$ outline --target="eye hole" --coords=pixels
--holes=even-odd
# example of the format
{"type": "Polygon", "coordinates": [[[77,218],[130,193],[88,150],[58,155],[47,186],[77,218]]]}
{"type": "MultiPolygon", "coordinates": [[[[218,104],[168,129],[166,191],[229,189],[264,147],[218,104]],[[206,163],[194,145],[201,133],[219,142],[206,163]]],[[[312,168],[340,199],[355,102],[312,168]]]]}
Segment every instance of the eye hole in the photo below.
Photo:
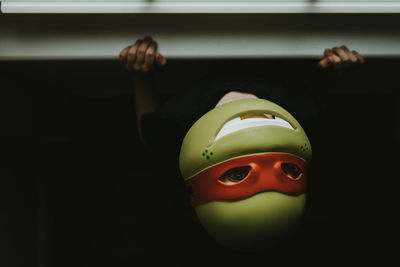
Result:
{"type": "Polygon", "coordinates": [[[296,165],[292,163],[284,163],[280,165],[283,171],[288,177],[292,179],[298,179],[302,172],[300,168],[296,165]]]}
{"type": "Polygon", "coordinates": [[[229,185],[236,184],[245,179],[250,171],[251,168],[248,166],[245,166],[241,167],[233,168],[224,173],[219,179],[222,183],[229,185]]]}

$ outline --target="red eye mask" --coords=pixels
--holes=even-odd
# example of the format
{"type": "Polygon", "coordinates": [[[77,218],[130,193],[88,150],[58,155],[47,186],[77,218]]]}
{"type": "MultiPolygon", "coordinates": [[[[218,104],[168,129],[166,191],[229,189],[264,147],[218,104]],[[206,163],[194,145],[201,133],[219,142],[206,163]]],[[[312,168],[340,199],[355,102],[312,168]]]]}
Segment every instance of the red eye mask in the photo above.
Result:
{"type": "Polygon", "coordinates": [[[190,188],[192,193],[190,201],[193,206],[205,202],[215,200],[237,200],[249,197],[263,191],[276,191],[291,195],[298,195],[305,192],[306,187],[307,167],[304,160],[291,154],[283,153],[265,153],[241,157],[226,161],[205,170],[186,181],[186,185],[190,188]],[[229,184],[222,182],[219,178],[232,169],[249,166],[250,170],[244,179],[234,184],[229,184]],[[290,165],[294,164],[301,173],[295,179],[286,173],[284,166],[290,165]]]}

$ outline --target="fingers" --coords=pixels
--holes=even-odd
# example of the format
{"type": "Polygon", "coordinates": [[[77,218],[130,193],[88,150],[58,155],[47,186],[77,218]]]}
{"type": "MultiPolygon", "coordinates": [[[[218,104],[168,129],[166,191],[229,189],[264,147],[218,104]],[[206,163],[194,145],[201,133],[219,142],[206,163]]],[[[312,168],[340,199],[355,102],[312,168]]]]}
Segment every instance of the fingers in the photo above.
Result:
{"type": "Polygon", "coordinates": [[[354,50],[353,49],[352,54],[353,54],[357,57],[358,61],[360,64],[364,64],[365,62],[365,60],[363,56],[356,51],[354,50]]]}
{"type": "Polygon", "coordinates": [[[331,65],[331,58],[330,58],[333,54],[333,52],[328,48],[324,50],[324,56],[325,56],[318,64],[319,67],[324,68],[325,68],[331,65]]]}
{"type": "Polygon", "coordinates": [[[339,56],[342,62],[347,63],[351,60],[350,59],[348,55],[344,50],[344,49],[337,47],[335,47],[331,50],[333,51],[335,55],[339,56]]]}
{"type": "Polygon", "coordinates": [[[155,57],[157,49],[157,43],[153,41],[150,44],[145,52],[144,58],[143,71],[149,71],[152,69],[155,59],[155,57]]]}
{"type": "Polygon", "coordinates": [[[151,45],[152,41],[151,37],[147,36],[146,36],[142,43],[139,46],[137,50],[135,64],[134,62],[133,69],[136,70],[140,70],[141,68],[144,64],[145,56],[146,52],[150,45],[151,45]]]}
{"type": "Polygon", "coordinates": [[[322,68],[326,68],[331,65],[331,59],[328,57],[326,57],[322,59],[318,64],[318,66],[322,68]]]}
{"type": "Polygon", "coordinates": [[[353,65],[357,64],[361,64],[365,63],[365,61],[363,57],[356,51],[355,50],[351,51],[344,45],[343,45],[339,47],[334,47],[331,49],[328,48],[324,50],[324,57],[323,59],[319,61],[318,66],[322,68],[332,67],[335,69],[346,68],[353,65]]]}
{"type": "Polygon", "coordinates": [[[324,56],[327,57],[334,55],[333,54],[332,50],[328,48],[327,47],[324,51],[324,56]]]}
{"type": "Polygon", "coordinates": [[[324,68],[326,68],[330,66],[334,66],[340,63],[341,62],[341,58],[338,55],[334,54],[332,50],[327,48],[326,50],[325,48],[324,55],[325,57],[318,63],[319,67],[324,68]]]}
{"type": "Polygon", "coordinates": [[[163,67],[167,64],[167,60],[164,56],[159,53],[158,53],[156,57],[156,59],[158,66],[163,67]]]}
{"type": "Polygon", "coordinates": [[[141,72],[149,72],[153,70],[157,66],[161,67],[166,65],[166,58],[159,53],[157,53],[158,46],[157,42],[154,41],[151,36],[147,36],[143,39],[139,39],[132,45],[125,47],[120,53],[118,59],[120,63],[125,69],[130,70],[141,72]]]}
{"type": "Polygon", "coordinates": [[[349,58],[349,60],[353,63],[357,63],[357,59],[358,60],[356,56],[346,47],[348,46],[342,45],[340,48],[346,53],[349,58]]]}
{"type": "Polygon", "coordinates": [[[127,55],[126,66],[126,67],[128,70],[132,70],[133,68],[133,66],[136,60],[136,56],[138,48],[142,41],[142,39],[138,39],[135,43],[135,44],[130,47],[127,55]]]}
{"type": "Polygon", "coordinates": [[[333,69],[338,70],[340,69],[341,65],[343,65],[343,61],[342,60],[338,55],[334,54],[333,55],[329,57],[329,58],[331,62],[331,66],[333,66],[333,69]]]}
{"type": "Polygon", "coordinates": [[[131,47],[132,46],[128,46],[126,47],[122,50],[121,51],[119,55],[119,59],[118,57],[119,63],[122,65],[120,66],[125,66],[127,62],[127,56],[128,52],[131,47]]]}

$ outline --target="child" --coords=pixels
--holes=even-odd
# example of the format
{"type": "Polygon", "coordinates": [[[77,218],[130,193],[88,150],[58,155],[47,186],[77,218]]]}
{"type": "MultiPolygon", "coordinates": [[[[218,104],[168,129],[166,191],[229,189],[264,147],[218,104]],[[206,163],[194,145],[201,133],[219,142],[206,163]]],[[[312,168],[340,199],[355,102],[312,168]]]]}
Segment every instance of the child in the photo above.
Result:
{"type": "MultiPolygon", "coordinates": [[[[157,51],[158,45],[149,35],[143,39],[139,39],[133,44],[123,49],[119,55],[119,62],[127,71],[131,72],[135,98],[137,119],[139,135],[144,143],[151,147],[164,147],[177,156],[183,139],[186,133],[197,119],[213,108],[228,102],[245,98],[263,98],[276,103],[292,113],[312,139],[313,131],[318,114],[315,99],[306,90],[299,90],[292,88],[286,88],[279,84],[269,82],[261,77],[257,77],[246,75],[239,76],[235,74],[205,78],[200,84],[195,84],[186,94],[177,96],[160,106],[153,92],[153,75],[159,67],[164,67],[167,63],[167,59],[157,51]]],[[[325,49],[323,57],[317,64],[319,70],[330,69],[338,73],[350,67],[365,63],[364,58],[356,51],[351,51],[344,46],[325,49]]],[[[320,77],[312,77],[316,81],[320,77]]]]}
{"type": "MultiPolygon", "coordinates": [[[[180,170],[191,195],[191,202],[202,225],[212,237],[224,246],[240,250],[257,249],[274,244],[289,233],[300,219],[304,211],[306,194],[307,168],[311,158],[311,145],[307,136],[312,138],[318,115],[318,107],[313,96],[312,88],[297,89],[285,87],[281,85],[253,75],[219,74],[204,80],[185,92],[160,105],[152,93],[153,81],[151,74],[159,67],[166,66],[166,58],[157,52],[157,43],[150,37],[146,37],[121,51],[119,59],[122,66],[132,72],[139,134],[143,142],[165,156],[165,161],[172,160],[177,164],[180,152],[180,170]]],[[[331,68],[336,71],[365,62],[362,56],[356,51],[349,51],[346,45],[325,50],[323,58],[317,64],[321,70],[331,68]]]]}

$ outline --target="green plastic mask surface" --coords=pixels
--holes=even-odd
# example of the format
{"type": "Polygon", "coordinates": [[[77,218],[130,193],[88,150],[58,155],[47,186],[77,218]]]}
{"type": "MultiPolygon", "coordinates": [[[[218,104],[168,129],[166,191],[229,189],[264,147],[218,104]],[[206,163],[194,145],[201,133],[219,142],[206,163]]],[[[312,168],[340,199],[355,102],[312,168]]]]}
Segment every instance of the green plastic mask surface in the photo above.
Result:
{"type": "Polygon", "coordinates": [[[273,152],[285,152],[293,154],[305,160],[306,162],[310,162],[312,154],[311,145],[304,131],[298,122],[291,114],[281,107],[274,103],[263,99],[243,99],[224,104],[213,109],[201,117],[191,128],[186,135],[181,147],[179,163],[182,176],[186,180],[205,169],[219,163],[236,157],[258,153],[273,152]],[[276,126],[262,126],[244,129],[225,136],[215,141],[216,136],[225,123],[234,118],[248,114],[264,114],[262,113],[274,115],[288,121],[294,129],[292,129],[276,126]]]}
{"type": "Polygon", "coordinates": [[[278,192],[266,191],[255,195],[249,198],[237,201],[213,201],[197,205],[195,209],[198,218],[206,231],[217,241],[224,246],[230,248],[244,251],[271,247],[277,242],[291,234],[296,225],[300,220],[304,211],[306,198],[306,194],[302,194],[298,196],[289,196],[278,192]]]}
{"type": "MultiPolygon", "coordinates": [[[[258,153],[279,152],[289,153],[297,156],[309,163],[312,156],[311,145],[305,132],[295,118],[283,108],[272,102],[262,99],[243,99],[224,104],[211,110],[199,119],[190,129],[184,139],[181,149],[179,163],[182,176],[186,180],[212,166],[234,158],[258,153]],[[259,126],[243,129],[230,133],[216,140],[217,135],[224,124],[234,118],[251,114],[270,114],[285,120],[291,125],[292,129],[273,125],[259,126]]],[[[245,199],[234,201],[211,201],[195,206],[196,213],[205,230],[218,242],[224,246],[236,249],[254,249],[261,244],[269,246],[281,238],[287,235],[300,219],[304,211],[306,194],[291,196],[278,192],[264,191],[245,199]]]]}

